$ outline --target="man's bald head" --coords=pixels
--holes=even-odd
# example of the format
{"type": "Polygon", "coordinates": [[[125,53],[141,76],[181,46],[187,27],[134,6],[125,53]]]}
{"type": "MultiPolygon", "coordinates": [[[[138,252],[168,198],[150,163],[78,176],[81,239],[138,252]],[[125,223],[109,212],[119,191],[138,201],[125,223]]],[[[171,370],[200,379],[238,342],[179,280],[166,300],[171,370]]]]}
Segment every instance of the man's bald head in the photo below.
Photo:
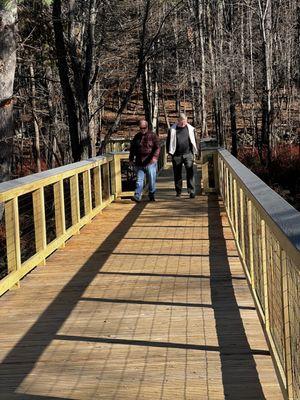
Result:
{"type": "Polygon", "coordinates": [[[143,131],[144,131],[148,129],[148,122],[145,120],[140,120],[139,126],[142,132],[143,131]]]}

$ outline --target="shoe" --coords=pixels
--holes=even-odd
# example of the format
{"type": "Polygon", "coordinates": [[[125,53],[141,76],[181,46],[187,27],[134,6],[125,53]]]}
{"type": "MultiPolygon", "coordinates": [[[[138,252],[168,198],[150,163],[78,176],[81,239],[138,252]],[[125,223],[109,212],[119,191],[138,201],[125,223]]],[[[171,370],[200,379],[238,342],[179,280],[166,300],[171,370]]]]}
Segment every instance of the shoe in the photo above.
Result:
{"type": "Polygon", "coordinates": [[[195,198],[195,193],[190,193],[190,198],[193,199],[195,198]]]}
{"type": "Polygon", "coordinates": [[[155,201],[155,193],[150,193],[148,194],[149,200],[150,201],[155,201]]]}
{"type": "Polygon", "coordinates": [[[134,195],[135,196],[131,197],[131,200],[137,203],[141,202],[141,199],[134,195]]]}
{"type": "Polygon", "coordinates": [[[181,197],[181,192],[177,192],[176,195],[176,197],[181,197]]]}

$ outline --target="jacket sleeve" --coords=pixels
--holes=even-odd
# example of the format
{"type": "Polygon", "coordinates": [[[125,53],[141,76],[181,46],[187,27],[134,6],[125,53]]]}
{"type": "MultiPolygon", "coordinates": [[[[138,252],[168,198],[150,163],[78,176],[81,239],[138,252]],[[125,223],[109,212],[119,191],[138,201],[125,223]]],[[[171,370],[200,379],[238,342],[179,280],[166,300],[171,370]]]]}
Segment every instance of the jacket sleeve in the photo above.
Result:
{"type": "Polygon", "coordinates": [[[135,152],[136,145],[135,141],[136,143],[136,138],[135,136],[131,142],[130,147],[129,161],[134,161],[136,150],[135,152]]]}
{"type": "Polygon", "coordinates": [[[153,134],[153,154],[152,159],[153,161],[157,161],[159,157],[160,151],[160,142],[157,135],[155,134],[153,134]]]}
{"type": "Polygon", "coordinates": [[[200,139],[197,137],[196,130],[194,127],[194,135],[195,139],[196,147],[198,151],[198,154],[200,154],[200,139]]]}
{"type": "Polygon", "coordinates": [[[169,153],[170,145],[170,141],[171,131],[169,128],[166,142],[166,152],[169,153]]]}

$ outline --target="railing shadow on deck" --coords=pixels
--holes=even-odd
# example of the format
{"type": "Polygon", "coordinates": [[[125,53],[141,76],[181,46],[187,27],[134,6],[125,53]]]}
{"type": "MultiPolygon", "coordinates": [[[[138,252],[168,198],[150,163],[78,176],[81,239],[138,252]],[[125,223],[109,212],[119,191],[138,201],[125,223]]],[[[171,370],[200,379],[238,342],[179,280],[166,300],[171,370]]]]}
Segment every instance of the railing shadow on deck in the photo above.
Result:
{"type": "MultiPolygon", "coordinates": [[[[121,241],[144,209],[146,203],[142,203],[135,206],[107,237],[101,245],[83,266],[65,286],[58,295],[38,319],[30,329],[8,354],[0,364],[0,399],[6,400],[13,399],[21,400],[47,399],[48,396],[38,396],[26,394],[20,394],[16,392],[19,387],[32,370],[40,357],[53,340],[58,339],[58,332],[80,300],[82,295],[86,289],[99,272],[111,254],[121,241]],[[17,363],[18,367],[17,373],[10,375],[10,368],[17,363]],[[38,339],[38,345],[31,344],[38,339]],[[76,285],[76,291],[70,289],[76,285]],[[98,255],[103,250],[101,258],[98,255]]],[[[57,397],[53,396],[48,398],[58,400],[64,400],[57,397]]]]}
{"type": "Polygon", "coordinates": [[[0,392],[0,398],[4,400],[69,400],[69,399],[64,397],[50,396],[37,395],[19,394],[16,393],[12,394],[5,394],[5,398],[4,396],[3,398],[0,392]]]}
{"type": "MultiPolygon", "coordinates": [[[[224,238],[221,216],[221,211],[218,196],[214,194],[208,194],[208,220],[209,244],[210,248],[209,255],[211,282],[211,300],[216,323],[216,328],[220,354],[223,386],[225,398],[236,400],[254,399],[258,400],[265,399],[253,355],[257,353],[251,349],[246,334],[235,294],[230,268],[229,260],[230,256],[227,251],[226,242],[224,238]],[[214,242],[217,236],[218,240],[219,251],[217,256],[215,255],[214,242]],[[220,270],[223,277],[223,279],[220,278],[220,270]]],[[[271,355],[267,350],[263,355],[271,355]]]]}

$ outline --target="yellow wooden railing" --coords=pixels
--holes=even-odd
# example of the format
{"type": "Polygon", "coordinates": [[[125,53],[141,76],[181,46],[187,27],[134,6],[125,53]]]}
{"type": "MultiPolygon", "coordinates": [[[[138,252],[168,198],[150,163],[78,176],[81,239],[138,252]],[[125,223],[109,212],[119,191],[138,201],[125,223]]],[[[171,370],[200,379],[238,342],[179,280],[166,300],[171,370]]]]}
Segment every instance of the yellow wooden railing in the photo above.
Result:
{"type": "Polygon", "coordinates": [[[123,152],[129,150],[130,144],[130,139],[120,138],[116,138],[114,139],[110,139],[106,145],[105,150],[106,153],[117,152],[123,152]]]}
{"type": "Polygon", "coordinates": [[[223,149],[215,151],[217,158],[218,184],[235,238],[253,296],[266,334],[283,391],[286,398],[296,400],[300,399],[300,341],[300,300],[299,296],[300,286],[300,213],[291,206],[227,151],[223,149]]]}
{"type": "MultiPolygon", "coordinates": [[[[19,285],[21,279],[35,267],[45,263],[46,258],[57,249],[63,247],[66,241],[72,236],[77,233],[109,204],[115,199],[125,196],[130,196],[134,192],[123,192],[122,187],[121,165],[124,160],[128,160],[128,153],[113,153],[25,177],[0,184],[0,206],[3,214],[4,207],[4,223],[6,240],[5,262],[1,264],[6,266],[7,274],[0,282],[0,295],[9,290],[19,285]],[[34,254],[27,258],[22,257],[20,230],[20,206],[20,199],[25,196],[29,196],[28,208],[32,207],[33,228],[31,240],[35,242],[34,254]],[[45,192],[49,189],[53,190],[54,226],[55,234],[51,241],[47,240],[47,222],[45,192]],[[70,220],[67,227],[66,210],[67,196],[65,192],[66,182],[69,192],[68,201],[70,208],[70,220]]],[[[165,166],[165,147],[163,143],[158,165],[159,170],[165,166]]]]}

